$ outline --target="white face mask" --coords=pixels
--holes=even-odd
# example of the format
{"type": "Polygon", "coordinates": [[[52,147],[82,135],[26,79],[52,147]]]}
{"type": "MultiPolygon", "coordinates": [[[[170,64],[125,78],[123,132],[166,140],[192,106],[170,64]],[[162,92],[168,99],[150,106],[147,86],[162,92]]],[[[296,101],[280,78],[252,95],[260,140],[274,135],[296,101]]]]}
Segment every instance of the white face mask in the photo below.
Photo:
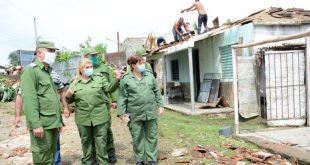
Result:
{"type": "Polygon", "coordinates": [[[50,66],[54,64],[56,57],[56,53],[54,52],[45,52],[45,57],[43,61],[44,62],[49,65],[50,65],[50,66]]]}

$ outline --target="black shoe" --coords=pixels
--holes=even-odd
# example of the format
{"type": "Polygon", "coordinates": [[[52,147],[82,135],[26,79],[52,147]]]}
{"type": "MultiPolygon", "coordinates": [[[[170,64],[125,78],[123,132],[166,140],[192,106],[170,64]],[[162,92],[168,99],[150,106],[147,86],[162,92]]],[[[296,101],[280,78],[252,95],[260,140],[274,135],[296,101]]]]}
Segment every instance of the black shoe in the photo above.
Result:
{"type": "Polygon", "coordinates": [[[149,160],[148,165],[157,165],[155,161],[150,161],[149,160]]]}
{"type": "Polygon", "coordinates": [[[137,162],[136,165],[144,165],[144,162],[137,162]]]}
{"type": "Polygon", "coordinates": [[[109,163],[114,164],[117,162],[117,158],[113,155],[114,156],[109,156],[108,159],[109,163]]]}

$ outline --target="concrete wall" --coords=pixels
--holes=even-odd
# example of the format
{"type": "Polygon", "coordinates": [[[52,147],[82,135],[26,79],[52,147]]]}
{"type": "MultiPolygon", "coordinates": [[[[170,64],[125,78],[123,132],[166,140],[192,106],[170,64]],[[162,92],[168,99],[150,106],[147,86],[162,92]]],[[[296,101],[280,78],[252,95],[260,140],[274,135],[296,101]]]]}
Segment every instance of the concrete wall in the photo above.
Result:
{"type": "Polygon", "coordinates": [[[174,82],[171,77],[171,61],[174,60],[178,59],[179,65],[179,81],[177,82],[189,82],[189,69],[188,56],[188,52],[189,51],[186,50],[182,51],[172,55],[168,55],[166,58],[167,59],[166,63],[167,75],[167,82],[174,82]]]}

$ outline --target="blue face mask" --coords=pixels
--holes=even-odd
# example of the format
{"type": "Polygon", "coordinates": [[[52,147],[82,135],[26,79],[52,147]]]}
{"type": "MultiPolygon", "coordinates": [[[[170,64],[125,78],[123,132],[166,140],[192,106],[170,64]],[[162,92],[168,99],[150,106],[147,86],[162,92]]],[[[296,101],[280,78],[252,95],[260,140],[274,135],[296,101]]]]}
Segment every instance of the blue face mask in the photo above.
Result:
{"type": "Polygon", "coordinates": [[[93,74],[93,68],[88,68],[90,69],[85,69],[83,74],[88,77],[91,77],[93,74]]]}
{"type": "Polygon", "coordinates": [[[138,66],[138,71],[141,73],[145,72],[145,64],[142,64],[138,66]]]}
{"type": "Polygon", "coordinates": [[[89,61],[90,59],[94,67],[98,66],[99,61],[98,58],[99,57],[94,57],[90,56],[89,59],[89,61]]]}

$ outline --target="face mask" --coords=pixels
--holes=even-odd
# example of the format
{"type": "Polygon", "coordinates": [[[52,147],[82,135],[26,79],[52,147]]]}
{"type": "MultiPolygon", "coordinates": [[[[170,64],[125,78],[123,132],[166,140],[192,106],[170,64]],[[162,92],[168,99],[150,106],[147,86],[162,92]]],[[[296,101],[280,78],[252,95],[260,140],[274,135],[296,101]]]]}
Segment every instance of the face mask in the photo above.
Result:
{"type": "Polygon", "coordinates": [[[98,66],[99,61],[98,63],[98,57],[91,57],[93,56],[89,57],[89,61],[90,59],[93,65],[94,66],[98,66]]]}
{"type": "Polygon", "coordinates": [[[142,73],[145,71],[145,64],[142,64],[138,66],[138,70],[141,74],[142,73]]]}
{"type": "Polygon", "coordinates": [[[88,77],[91,77],[93,74],[93,69],[91,68],[87,69],[85,69],[83,74],[88,77]]]}
{"type": "Polygon", "coordinates": [[[54,64],[56,57],[56,53],[52,52],[45,52],[45,57],[43,61],[44,62],[49,65],[50,65],[50,66],[54,64]]]}

